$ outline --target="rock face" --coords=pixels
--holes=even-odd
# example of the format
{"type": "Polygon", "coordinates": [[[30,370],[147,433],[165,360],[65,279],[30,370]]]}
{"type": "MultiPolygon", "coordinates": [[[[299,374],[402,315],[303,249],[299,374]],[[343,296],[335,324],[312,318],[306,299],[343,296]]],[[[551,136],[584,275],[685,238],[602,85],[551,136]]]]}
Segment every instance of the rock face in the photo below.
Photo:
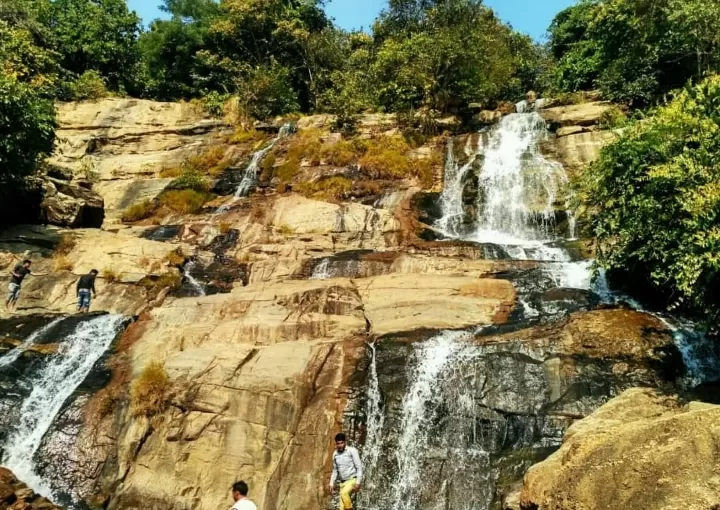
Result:
{"type": "Polygon", "coordinates": [[[73,183],[49,177],[44,184],[44,193],[41,205],[42,219],[47,224],[64,227],[75,228],[100,228],[104,220],[104,201],[102,197],[91,189],[91,183],[73,183]]]}
{"type": "Polygon", "coordinates": [[[0,467],[0,510],[63,510],[53,504],[45,498],[34,493],[32,489],[17,479],[12,472],[4,468],[0,467]]]}
{"type": "Polygon", "coordinates": [[[720,407],[704,404],[682,405],[677,398],[646,389],[631,389],[609,402],[587,418],[576,423],[567,431],[560,450],[529,471],[525,478],[521,499],[522,509],[553,510],[572,510],[576,509],[599,510],[621,508],[629,510],[673,510],[677,509],[702,510],[717,508],[720,503],[720,485],[717,469],[720,439],[720,407]]]}
{"type": "MultiPolygon", "coordinates": [[[[166,213],[130,226],[119,221],[122,208],[157,196],[171,180],[164,170],[217,144],[233,156],[227,182],[240,182],[248,153],[227,141],[232,129],[190,105],[119,99],[60,106],[61,138],[48,185],[46,213],[57,225],[101,228],[16,227],[0,234],[0,272],[24,257],[32,257],[36,274],[25,279],[18,317],[0,322],[0,356],[11,352],[46,323],[74,311],[76,279],[93,268],[100,270],[93,308],[136,319],[104,358],[98,360],[90,379],[63,405],[34,458],[38,473],[58,494],[79,508],[215,510],[229,506],[229,486],[241,477],[250,483],[252,499],[264,510],[324,509],[334,433],[345,429],[362,448],[372,483],[360,496],[363,507],[395,509],[402,482],[393,479],[403,461],[418,460],[403,471],[420,473],[430,484],[415,492],[419,509],[519,506],[518,485],[527,469],[556,450],[570,426],[628,388],[639,385],[670,387],[677,376],[678,352],[664,323],[652,316],[620,308],[597,309],[600,298],[583,282],[562,279],[567,263],[511,259],[512,247],[467,241],[419,240],[434,229],[439,188],[420,195],[416,180],[366,181],[356,165],[299,165],[291,183],[316,182],[319,175],[373,184],[365,194],[310,200],[261,176],[257,190],[247,197],[235,197],[232,185],[197,214],[166,213]],[[167,373],[168,387],[156,412],[138,413],[135,387],[156,362],[167,373]],[[98,175],[93,191],[72,177],[89,168],[98,175]],[[104,204],[107,218],[97,220],[104,204]]],[[[589,119],[607,106],[599,103],[592,110],[551,112],[562,127],[546,155],[579,167],[594,156],[602,140],[589,119]]],[[[0,431],[33,386],[16,384],[17,376],[62,345],[46,333],[33,349],[20,348],[17,364],[0,369],[0,431]]],[[[478,172],[489,140],[486,132],[453,138],[457,166],[472,165],[461,199],[466,210],[479,210],[478,172]]],[[[529,211],[550,237],[567,222],[561,188],[529,211]]],[[[360,127],[364,135],[398,132],[394,116],[364,116],[360,127]]],[[[332,116],[302,118],[300,128],[329,129],[332,116]]],[[[581,269],[591,251],[578,242],[566,251],[581,269]]],[[[272,164],[282,166],[291,138],[277,144],[272,164]]],[[[414,155],[434,156],[427,145],[414,155]]],[[[542,120],[532,127],[546,135],[542,120]]],[[[533,258],[531,248],[519,258],[533,258]]]]}
{"type": "Polygon", "coordinates": [[[578,126],[586,126],[597,125],[604,114],[608,112],[613,106],[610,102],[598,101],[574,105],[554,107],[544,109],[540,112],[544,119],[552,125],[557,127],[578,126]]]}

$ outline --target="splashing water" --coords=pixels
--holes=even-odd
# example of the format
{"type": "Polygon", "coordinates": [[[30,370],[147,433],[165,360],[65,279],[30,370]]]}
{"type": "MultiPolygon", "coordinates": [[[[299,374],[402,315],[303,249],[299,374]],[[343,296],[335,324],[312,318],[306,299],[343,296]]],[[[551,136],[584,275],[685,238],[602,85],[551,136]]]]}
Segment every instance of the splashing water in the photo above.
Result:
{"type": "Polygon", "coordinates": [[[37,492],[47,497],[52,497],[52,491],[36,472],[34,458],[44,436],[51,426],[65,402],[85,379],[95,364],[107,350],[120,331],[125,318],[117,315],[105,315],[79,323],[74,332],[61,343],[59,351],[48,360],[44,366],[26,382],[32,386],[31,394],[23,401],[19,416],[19,421],[3,445],[4,456],[0,463],[11,470],[37,492]]]}
{"type": "Polygon", "coordinates": [[[0,367],[8,366],[15,362],[26,350],[34,345],[34,343],[55,326],[64,320],[64,316],[56,319],[34,332],[20,345],[2,357],[0,357],[0,367]]]}
{"type": "Polygon", "coordinates": [[[375,471],[378,461],[383,453],[382,444],[385,417],[382,404],[377,368],[376,347],[375,343],[367,343],[371,357],[369,369],[369,381],[365,409],[367,428],[363,452],[365,471],[365,480],[366,490],[360,494],[359,498],[363,506],[367,506],[367,495],[373,494],[377,488],[378,484],[375,471]]]}

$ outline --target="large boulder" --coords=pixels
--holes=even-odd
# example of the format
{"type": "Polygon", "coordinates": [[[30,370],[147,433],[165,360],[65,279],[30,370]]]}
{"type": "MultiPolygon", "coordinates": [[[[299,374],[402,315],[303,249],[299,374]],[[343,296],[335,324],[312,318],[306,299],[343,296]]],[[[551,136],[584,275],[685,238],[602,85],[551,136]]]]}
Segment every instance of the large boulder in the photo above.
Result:
{"type": "Polygon", "coordinates": [[[627,391],[602,407],[590,416],[576,423],[567,431],[561,449],[527,473],[521,498],[521,508],[543,510],[607,510],[621,508],[625,510],[708,510],[720,507],[720,479],[717,468],[717,459],[720,452],[720,406],[692,403],[684,407],[676,397],[665,395],[654,390],[635,388],[627,391]]]}
{"type": "Polygon", "coordinates": [[[44,184],[44,197],[41,204],[42,218],[48,224],[64,227],[77,228],[101,228],[105,216],[104,207],[104,200],[99,194],[92,190],[90,184],[82,181],[71,182],[49,177],[44,184]]]}
{"type": "Polygon", "coordinates": [[[603,101],[596,101],[582,104],[546,108],[540,111],[541,116],[549,123],[556,128],[570,126],[583,126],[598,125],[604,114],[614,107],[611,103],[603,101]]]}

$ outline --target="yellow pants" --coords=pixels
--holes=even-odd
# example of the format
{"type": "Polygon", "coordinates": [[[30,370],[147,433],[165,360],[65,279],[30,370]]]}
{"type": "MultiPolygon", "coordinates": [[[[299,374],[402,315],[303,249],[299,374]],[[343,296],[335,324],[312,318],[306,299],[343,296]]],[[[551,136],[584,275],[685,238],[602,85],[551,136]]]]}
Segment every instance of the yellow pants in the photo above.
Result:
{"type": "Polygon", "coordinates": [[[349,479],[341,484],[339,494],[340,492],[339,505],[339,510],[349,510],[353,508],[353,504],[351,496],[356,485],[356,479],[349,479]]]}

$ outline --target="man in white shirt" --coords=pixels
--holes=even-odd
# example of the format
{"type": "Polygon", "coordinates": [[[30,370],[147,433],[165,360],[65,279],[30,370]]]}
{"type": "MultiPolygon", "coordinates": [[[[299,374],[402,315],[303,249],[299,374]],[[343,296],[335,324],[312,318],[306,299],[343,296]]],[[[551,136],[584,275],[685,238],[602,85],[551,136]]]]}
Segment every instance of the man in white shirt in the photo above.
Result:
{"type": "Polygon", "coordinates": [[[340,495],[339,510],[349,510],[353,508],[352,493],[356,493],[360,491],[363,472],[362,464],[357,449],[346,446],[346,437],[343,433],[339,433],[335,437],[336,450],[333,454],[333,471],[331,476],[330,487],[331,491],[335,491],[335,483],[340,482],[340,495]]]}
{"type": "Polygon", "coordinates": [[[247,497],[249,490],[247,483],[243,481],[239,481],[234,484],[232,488],[232,495],[235,502],[231,510],[257,510],[256,505],[247,497]]]}

